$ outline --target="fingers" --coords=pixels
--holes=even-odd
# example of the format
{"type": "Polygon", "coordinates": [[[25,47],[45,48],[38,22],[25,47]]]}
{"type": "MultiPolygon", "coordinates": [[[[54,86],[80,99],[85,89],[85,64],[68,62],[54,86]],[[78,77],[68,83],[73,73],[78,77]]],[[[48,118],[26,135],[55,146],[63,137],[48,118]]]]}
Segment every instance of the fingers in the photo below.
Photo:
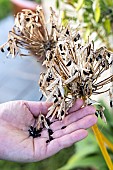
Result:
{"type": "Polygon", "coordinates": [[[71,113],[76,111],[80,109],[84,103],[82,99],[77,99],[73,105],[68,111],[68,113],[71,113]]]}
{"type": "MultiPolygon", "coordinates": [[[[48,109],[52,104],[53,103],[43,102],[38,102],[28,101],[24,101],[24,102],[33,115],[34,116],[36,116],[37,117],[40,113],[45,114],[47,114],[48,110],[48,109]]],[[[72,107],[72,108],[69,109],[69,113],[70,113],[79,109],[80,109],[83,104],[83,100],[81,99],[77,99],[75,103],[72,107]]]]}
{"type": "Polygon", "coordinates": [[[81,119],[86,116],[94,114],[96,110],[95,109],[93,106],[87,106],[85,107],[80,109],[75,112],[72,113],[65,117],[63,121],[58,121],[53,124],[51,124],[50,128],[54,130],[54,131],[60,129],[64,126],[66,126],[81,119]]]}
{"type": "Polygon", "coordinates": [[[52,136],[54,137],[52,138],[58,138],[65,135],[69,134],[77,130],[82,129],[86,129],[94,125],[97,121],[97,117],[94,115],[89,115],[81,119],[76,122],[72,123],[66,127],[66,128],[55,131],[52,136]]]}
{"type": "Polygon", "coordinates": [[[64,120],[66,124],[69,124],[78,120],[86,116],[91,114],[95,114],[96,110],[93,106],[85,106],[87,107],[81,108],[81,109],[77,111],[72,113],[73,114],[68,114],[70,115],[66,117],[65,120],[64,120]]]}
{"type": "Polygon", "coordinates": [[[71,146],[72,144],[85,138],[86,136],[87,138],[88,132],[86,130],[82,129],[81,129],[79,130],[78,130],[69,134],[63,136],[59,138],[53,140],[48,144],[47,149],[47,155],[50,156],[56,153],[60,150],[67,147],[71,146]]]}
{"type": "MultiPolygon", "coordinates": [[[[53,103],[43,102],[38,102],[28,101],[24,101],[27,106],[34,116],[38,116],[40,114],[38,113],[47,114],[48,110],[48,109],[52,104],[53,103]]],[[[81,99],[77,99],[75,103],[72,107],[72,108],[69,109],[69,113],[70,113],[79,109],[80,109],[83,104],[83,100],[81,99]]]]}
{"type": "Polygon", "coordinates": [[[43,102],[39,102],[25,101],[25,103],[28,108],[33,115],[33,116],[37,117],[40,113],[45,114],[47,114],[48,110],[48,109],[52,104],[53,103],[43,102]]]}

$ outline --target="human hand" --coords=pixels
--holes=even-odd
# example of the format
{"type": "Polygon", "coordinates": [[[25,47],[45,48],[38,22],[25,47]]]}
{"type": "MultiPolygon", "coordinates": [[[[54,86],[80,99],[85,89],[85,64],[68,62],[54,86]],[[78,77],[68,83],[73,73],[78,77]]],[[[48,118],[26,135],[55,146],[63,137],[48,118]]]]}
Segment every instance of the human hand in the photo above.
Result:
{"type": "Polygon", "coordinates": [[[42,102],[19,101],[13,101],[2,104],[0,104],[0,159],[9,160],[19,162],[33,162],[41,160],[53,155],[62,149],[70,146],[74,143],[83,139],[88,135],[88,133],[86,129],[90,127],[96,123],[97,122],[97,118],[94,113],[95,113],[95,108],[92,106],[87,106],[83,108],[81,108],[83,104],[83,102],[81,99],[77,99],[77,100],[73,106],[73,107],[69,109],[69,115],[64,118],[64,120],[60,121],[57,120],[50,125],[50,129],[52,130],[53,134],[51,134],[51,135],[53,139],[49,142],[47,142],[49,138],[47,129],[43,129],[40,137],[34,138],[33,137],[29,135],[29,131],[30,127],[34,124],[36,117],[41,113],[45,114],[46,115],[51,104],[50,103],[42,102]]]}

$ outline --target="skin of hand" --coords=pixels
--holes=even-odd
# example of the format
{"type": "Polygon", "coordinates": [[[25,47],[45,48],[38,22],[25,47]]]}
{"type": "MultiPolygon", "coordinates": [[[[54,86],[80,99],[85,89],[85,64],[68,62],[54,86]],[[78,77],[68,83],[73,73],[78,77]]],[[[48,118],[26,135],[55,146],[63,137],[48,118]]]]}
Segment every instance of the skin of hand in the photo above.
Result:
{"type": "Polygon", "coordinates": [[[88,136],[87,128],[89,128],[94,125],[97,121],[97,117],[95,115],[95,107],[91,106],[82,107],[83,103],[82,99],[77,99],[75,103],[69,110],[69,115],[66,116],[63,121],[58,121],[58,120],[54,122],[50,125],[50,130],[51,128],[53,132],[52,137],[55,138],[48,143],[46,143],[46,142],[48,138],[48,132],[45,128],[41,133],[41,137],[33,138],[33,137],[29,135],[29,131],[28,131],[31,125],[33,125],[36,119],[41,112],[45,115],[46,115],[48,111],[48,109],[51,105],[51,103],[41,102],[21,101],[23,100],[17,101],[11,101],[6,103],[0,104],[0,159],[13,161],[20,162],[34,162],[45,159],[46,158],[51,156],[56,153],[62,149],[70,146],[74,143],[83,139],[88,136]]]}

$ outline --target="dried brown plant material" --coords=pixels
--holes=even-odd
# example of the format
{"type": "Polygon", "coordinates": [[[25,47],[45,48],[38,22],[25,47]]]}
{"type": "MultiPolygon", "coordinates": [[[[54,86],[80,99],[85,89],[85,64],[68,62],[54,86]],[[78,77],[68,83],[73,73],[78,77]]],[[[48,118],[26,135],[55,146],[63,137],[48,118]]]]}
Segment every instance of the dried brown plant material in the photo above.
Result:
{"type": "MultiPolygon", "coordinates": [[[[103,74],[107,72],[104,72],[109,69],[112,66],[110,62],[110,56],[112,56],[112,53],[108,51],[105,47],[102,47],[96,50],[94,50],[93,43],[89,43],[84,46],[79,44],[79,41],[78,43],[73,41],[70,36],[68,40],[66,34],[65,32],[63,36],[63,37],[66,36],[66,40],[62,43],[62,47],[66,50],[64,50],[64,54],[61,53],[62,50],[60,49],[58,45],[57,45],[55,53],[55,57],[50,60],[45,60],[44,63],[47,67],[47,71],[46,74],[41,73],[41,77],[43,74],[43,79],[40,79],[41,86],[40,87],[43,93],[47,99],[47,101],[52,101],[54,102],[53,106],[51,106],[50,110],[48,113],[47,117],[52,116],[52,118],[56,115],[59,119],[63,119],[65,115],[66,115],[69,108],[73,105],[74,101],[78,98],[82,98],[84,99],[86,104],[92,103],[92,104],[96,103],[90,99],[91,95],[94,94],[100,94],[108,91],[111,95],[110,88],[107,89],[103,91],[101,90],[104,86],[113,81],[113,75],[109,75],[108,77],[103,80],[99,81],[98,78],[100,78],[102,73],[103,74]],[[49,73],[53,79],[49,79],[49,82],[47,78],[49,78],[49,73]]],[[[103,108],[101,107],[99,111],[101,117],[105,122],[105,118],[103,114],[103,108]]],[[[71,32],[71,29],[68,31],[71,32]]]]}
{"type": "MultiPolygon", "coordinates": [[[[53,28],[52,29],[49,35],[45,22],[44,14],[42,9],[39,5],[38,7],[37,5],[36,12],[32,12],[31,10],[26,10],[28,9],[23,10],[16,15],[15,19],[15,23],[12,30],[10,31],[8,36],[8,40],[5,44],[0,47],[1,51],[3,52],[5,51],[4,48],[7,47],[8,52],[7,56],[11,54],[13,56],[11,57],[16,57],[17,55],[24,56],[36,56],[39,61],[41,61],[45,59],[46,53],[49,50],[53,48],[54,48],[55,43],[55,39],[53,37],[53,28]],[[26,51],[21,50],[23,49],[26,49],[26,51]]],[[[53,27],[53,24],[54,23],[51,23],[51,27],[53,27]]],[[[51,15],[53,15],[52,13],[51,15]]],[[[51,17],[52,19],[52,16],[51,17]]]]}
{"type": "MultiPolygon", "coordinates": [[[[60,22],[59,24],[59,19],[51,7],[51,12],[49,26],[49,32],[47,28],[47,23],[45,22],[44,13],[41,7],[38,6],[35,13],[29,10],[23,10],[22,12],[18,13],[15,19],[15,24],[12,30],[9,34],[8,42],[1,47],[1,51],[4,52],[4,47],[8,45],[8,55],[11,54],[14,58],[18,53],[20,56],[25,55],[35,55],[39,60],[43,60],[43,63],[47,68],[46,72],[40,74],[39,86],[42,91],[43,95],[46,97],[47,101],[52,101],[53,105],[49,109],[47,117],[51,119],[56,118],[60,120],[64,118],[68,114],[68,110],[73,104],[77,98],[81,98],[85,100],[85,104],[93,104],[96,102],[90,99],[93,94],[97,95],[108,91],[110,96],[110,105],[113,106],[113,93],[112,88],[113,84],[108,89],[102,90],[104,86],[105,86],[111,82],[113,82],[113,73],[109,74],[107,78],[103,79],[101,75],[107,74],[105,72],[112,67],[113,59],[113,54],[104,47],[97,49],[94,48],[94,43],[89,41],[84,45],[78,29],[74,29],[68,24],[65,28],[60,22]],[[22,55],[21,48],[25,48],[28,52],[23,54],[22,55]]],[[[103,107],[99,107],[101,108],[97,111],[105,122],[105,118],[103,112],[103,107]]],[[[46,122],[44,127],[46,127],[46,122]]]]}

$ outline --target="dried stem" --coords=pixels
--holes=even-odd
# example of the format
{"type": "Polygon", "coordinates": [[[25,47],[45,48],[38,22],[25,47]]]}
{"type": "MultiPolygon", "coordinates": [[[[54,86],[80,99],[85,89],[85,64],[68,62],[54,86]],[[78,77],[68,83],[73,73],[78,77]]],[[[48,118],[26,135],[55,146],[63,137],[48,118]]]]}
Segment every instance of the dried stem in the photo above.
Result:
{"type": "Polygon", "coordinates": [[[108,153],[104,144],[104,141],[102,136],[97,126],[98,125],[94,125],[92,128],[95,135],[100,148],[105,160],[107,165],[109,169],[109,170],[113,170],[113,165],[110,157],[108,153]]]}

